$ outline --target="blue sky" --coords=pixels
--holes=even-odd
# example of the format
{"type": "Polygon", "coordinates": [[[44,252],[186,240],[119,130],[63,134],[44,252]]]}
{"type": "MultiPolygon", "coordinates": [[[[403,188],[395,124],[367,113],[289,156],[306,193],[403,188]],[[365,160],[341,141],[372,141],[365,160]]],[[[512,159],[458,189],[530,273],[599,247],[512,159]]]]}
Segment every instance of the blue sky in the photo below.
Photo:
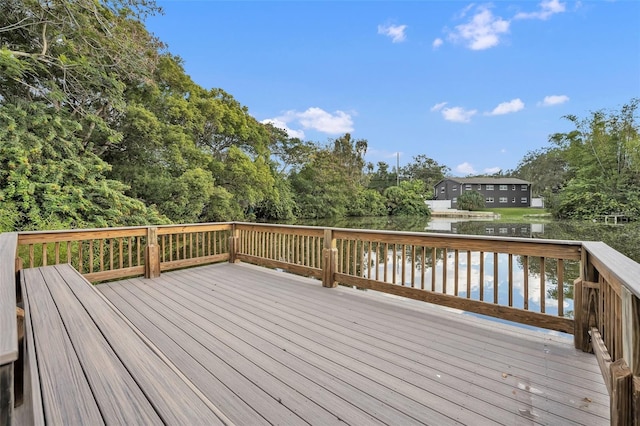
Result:
{"type": "Polygon", "coordinates": [[[147,28],[169,45],[169,52],[184,58],[186,72],[204,88],[220,87],[234,96],[258,121],[269,121],[289,130],[290,135],[324,144],[348,131],[356,138],[368,139],[367,161],[395,164],[398,151],[402,166],[421,153],[449,167],[455,177],[515,168],[526,152],[548,146],[548,135],[572,129],[562,115],[573,114],[585,118],[591,110],[616,109],[635,97],[640,97],[640,1],[498,1],[491,3],[455,1],[159,1],[165,14],[147,19],[147,28]]]}

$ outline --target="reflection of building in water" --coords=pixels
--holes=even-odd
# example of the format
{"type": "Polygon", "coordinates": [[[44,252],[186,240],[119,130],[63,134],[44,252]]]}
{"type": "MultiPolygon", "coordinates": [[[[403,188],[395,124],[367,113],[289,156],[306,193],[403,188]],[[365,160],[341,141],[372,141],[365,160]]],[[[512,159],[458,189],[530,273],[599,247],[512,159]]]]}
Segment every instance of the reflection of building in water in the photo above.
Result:
{"type": "MultiPolygon", "coordinates": [[[[544,224],[532,224],[520,223],[516,224],[500,223],[493,223],[489,224],[485,223],[482,226],[485,235],[493,235],[513,237],[531,237],[540,234],[544,234],[544,224]]],[[[460,224],[452,224],[451,229],[451,233],[466,233],[466,229],[463,231],[458,225],[460,224]]]]}

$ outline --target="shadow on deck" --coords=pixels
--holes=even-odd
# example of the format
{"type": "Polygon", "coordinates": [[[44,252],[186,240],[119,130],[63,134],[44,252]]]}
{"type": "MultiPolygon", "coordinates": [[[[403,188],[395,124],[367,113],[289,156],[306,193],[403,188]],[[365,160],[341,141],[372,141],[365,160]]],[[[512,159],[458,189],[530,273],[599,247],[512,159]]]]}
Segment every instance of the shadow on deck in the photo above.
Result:
{"type": "Polygon", "coordinates": [[[595,357],[575,349],[571,336],[529,329],[381,293],[343,287],[324,289],[319,281],[246,264],[224,263],[165,273],[152,280],[137,278],[97,285],[98,289],[196,385],[230,420],[237,424],[417,424],[551,424],[609,425],[609,397],[595,357]]]}

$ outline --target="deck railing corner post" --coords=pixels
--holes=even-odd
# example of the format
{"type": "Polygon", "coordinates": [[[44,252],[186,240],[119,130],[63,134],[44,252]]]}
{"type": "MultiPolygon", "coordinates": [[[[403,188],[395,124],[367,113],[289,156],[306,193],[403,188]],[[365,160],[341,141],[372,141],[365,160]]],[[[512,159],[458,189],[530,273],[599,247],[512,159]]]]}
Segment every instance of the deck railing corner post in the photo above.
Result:
{"type": "Polygon", "coordinates": [[[236,226],[235,222],[231,226],[231,233],[229,239],[229,263],[238,263],[237,255],[239,251],[239,231],[236,226]]]}
{"type": "Polygon", "coordinates": [[[335,280],[335,273],[337,272],[338,254],[336,240],[333,236],[333,230],[328,228],[324,230],[323,262],[322,269],[323,287],[333,288],[337,286],[337,282],[335,280]]]}
{"type": "Polygon", "coordinates": [[[157,235],[158,227],[147,227],[147,241],[145,249],[145,278],[156,278],[160,276],[160,261],[158,239],[157,235]]]}
{"type": "Polygon", "coordinates": [[[583,307],[584,307],[583,300],[583,283],[582,278],[577,278],[574,282],[574,347],[577,349],[584,350],[585,345],[589,345],[588,325],[583,319],[588,316],[584,314],[583,307]]]}

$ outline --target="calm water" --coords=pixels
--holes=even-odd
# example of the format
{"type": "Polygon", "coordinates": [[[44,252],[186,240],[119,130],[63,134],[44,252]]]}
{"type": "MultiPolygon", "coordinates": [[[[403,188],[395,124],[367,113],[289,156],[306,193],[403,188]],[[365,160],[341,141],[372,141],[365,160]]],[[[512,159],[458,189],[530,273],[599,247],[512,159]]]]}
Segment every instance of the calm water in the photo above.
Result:
{"type": "Polygon", "coordinates": [[[402,217],[368,217],[362,218],[327,219],[317,220],[301,220],[295,223],[302,225],[308,225],[346,228],[392,230],[401,231],[449,233],[468,235],[479,235],[553,239],[569,240],[602,241],[634,260],[640,263],[640,223],[628,223],[615,225],[585,221],[558,221],[550,220],[526,222],[505,222],[500,220],[488,221],[472,221],[436,218],[431,220],[426,220],[422,218],[402,217]]]}
{"type": "MultiPolygon", "coordinates": [[[[560,221],[548,220],[533,222],[507,222],[499,220],[481,221],[474,221],[436,218],[431,220],[407,218],[368,217],[370,218],[348,218],[335,220],[315,220],[297,221],[298,225],[308,225],[347,228],[446,233],[468,235],[503,236],[507,237],[603,241],[622,253],[640,262],[640,223],[630,223],[616,225],[583,221],[560,221]]],[[[534,259],[530,258],[528,283],[528,292],[524,287],[524,275],[521,258],[517,255],[514,259],[514,306],[522,308],[526,298],[530,311],[540,311],[540,301],[543,296],[547,313],[556,313],[558,309],[557,292],[557,278],[555,274],[555,263],[547,264],[545,275],[545,292],[541,295],[540,288],[539,266],[534,259]]],[[[496,280],[488,274],[485,278],[483,295],[484,301],[493,302],[494,285],[498,286],[498,300],[500,304],[506,304],[508,299],[508,255],[499,255],[498,260],[499,275],[496,280]]],[[[566,316],[572,317],[573,312],[573,279],[579,275],[579,262],[565,262],[564,297],[563,309],[566,316]]],[[[431,282],[431,273],[441,278],[443,269],[447,268],[448,283],[445,290],[440,280],[435,291],[453,294],[453,260],[438,258],[436,265],[429,265],[425,271],[427,284],[431,282]]],[[[480,297],[479,279],[480,267],[480,253],[472,252],[471,263],[472,284],[470,298],[478,300],[480,297]]],[[[460,283],[466,283],[466,252],[460,252],[460,283]]],[[[485,253],[484,263],[486,271],[493,271],[493,254],[485,253]]],[[[393,277],[389,276],[386,281],[401,284],[402,280],[400,276],[393,277]]],[[[460,285],[460,296],[466,297],[466,289],[460,285]]],[[[400,253],[396,253],[398,262],[400,258],[400,253]]],[[[556,262],[548,258],[546,262],[556,262]]],[[[407,280],[404,285],[411,285],[407,280]]]]}

